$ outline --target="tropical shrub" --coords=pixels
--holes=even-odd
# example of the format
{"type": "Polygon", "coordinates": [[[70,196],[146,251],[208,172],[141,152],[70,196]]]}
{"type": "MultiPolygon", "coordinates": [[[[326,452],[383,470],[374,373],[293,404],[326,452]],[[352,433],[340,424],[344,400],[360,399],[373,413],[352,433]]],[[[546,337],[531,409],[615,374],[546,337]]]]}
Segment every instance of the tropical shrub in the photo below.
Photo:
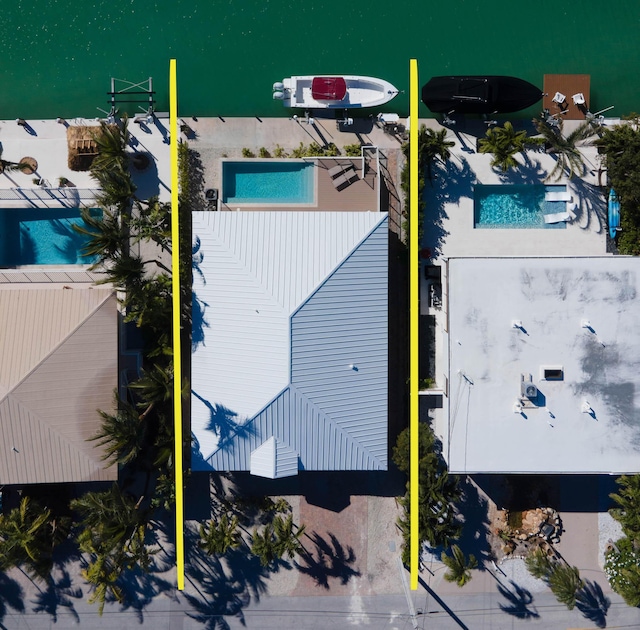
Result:
{"type": "MultiPolygon", "coordinates": [[[[461,497],[457,477],[449,476],[446,464],[440,452],[440,446],[430,426],[424,422],[419,424],[419,464],[419,511],[418,518],[419,544],[427,543],[432,547],[449,546],[450,542],[458,538],[461,532],[461,526],[456,515],[455,504],[461,497]]],[[[410,481],[406,483],[407,492],[399,501],[404,513],[399,517],[398,524],[404,538],[402,555],[404,563],[408,563],[410,558],[409,536],[410,524],[410,481]]],[[[410,469],[409,453],[410,445],[410,432],[408,428],[399,435],[391,457],[401,471],[408,474],[410,469]]]]}
{"type": "Polygon", "coordinates": [[[344,145],[343,149],[346,156],[351,157],[360,157],[362,153],[362,145],[359,143],[344,145]]]}
{"type": "Polygon", "coordinates": [[[639,128],[640,120],[636,118],[630,122],[603,129],[600,138],[594,142],[598,148],[604,155],[610,183],[617,193],[621,206],[621,223],[622,231],[618,237],[617,244],[620,253],[630,255],[640,255],[640,132],[639,128]]]}

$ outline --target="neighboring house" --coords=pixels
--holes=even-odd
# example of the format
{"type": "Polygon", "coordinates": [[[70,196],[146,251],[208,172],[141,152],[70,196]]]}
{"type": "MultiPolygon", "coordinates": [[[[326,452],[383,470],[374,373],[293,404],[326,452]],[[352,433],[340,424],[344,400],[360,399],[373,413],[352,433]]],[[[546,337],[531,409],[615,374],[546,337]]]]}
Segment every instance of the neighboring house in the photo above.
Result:
{"type": "Polygon", "coordinates": [[[101,419],[96,410],[113,410],[113,392],[117,385],[118,335],[117,301],[111,289],[91,287],[87,284],[62,284],[73,275],[63,272],[13,272],[3,270],[0,286],[0,345],[2,352],[0,359],[0,485],[16,484],[104,481],[117,479],[117,466],[106,467],[101,458],[103,451],[87,439],[97,432],[101,419]]]}
{"type": "Polygon", "coordinates": [[[248,471],[256,475],[273,478],[295,475],[300,470],[387,470],[388,331],[388,221],[386,213],[361,212],[193,212],[193,234],[198,260],[193,274],[192,429],[194,440],[193,470],[248,471]]]}
{"type": "Polygon", "coordinates": [[[445,264],[443,293],[444,371],[444,408],[436,413],[435,429],[443,443],[443,451],[452,473],[640,473],[640,339],[640,261],[636,257],[590,257],[449,259],[445,264]]]}

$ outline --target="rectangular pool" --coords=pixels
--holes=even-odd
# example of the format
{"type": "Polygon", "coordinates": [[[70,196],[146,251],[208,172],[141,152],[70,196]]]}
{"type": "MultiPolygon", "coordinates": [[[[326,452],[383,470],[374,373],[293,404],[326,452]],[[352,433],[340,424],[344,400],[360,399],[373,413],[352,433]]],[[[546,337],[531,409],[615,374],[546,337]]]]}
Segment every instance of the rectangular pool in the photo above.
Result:
{"type": "MultiPolygon", "coordinates": [[[[73,229],[73,224],[84,225],[78,208],[13,208],[9,209],[0,209],[0,267],[13,267],[27,265],[44,265],[91,264],[93,260],[82,255],[82,248],[87,242],[87,237],[73,229]]],[[[100,209],[91,212],[100,215],[100,209]]]]}
{"type": "Polygon", "coordinates": [[[289,204],[313,204],[315,200],[315,164],[311,162],[289,160],[285,161],[267,159],[263,160],[222,161],[222,202],[232,206],[238,204],[272,204],[276,205],[289,204]]]}
{"type": "Polygon", "coordinates": [[[474,228],[529,228],[562,229],[566,228],[566,222],[547,224],[544,221],[543,215],[565,212],[567,206],[566,202],[553,202],[545,200],[545,192],[565,192],[567,186],[549,185],[476,185],[474,192],[474,228]]]}

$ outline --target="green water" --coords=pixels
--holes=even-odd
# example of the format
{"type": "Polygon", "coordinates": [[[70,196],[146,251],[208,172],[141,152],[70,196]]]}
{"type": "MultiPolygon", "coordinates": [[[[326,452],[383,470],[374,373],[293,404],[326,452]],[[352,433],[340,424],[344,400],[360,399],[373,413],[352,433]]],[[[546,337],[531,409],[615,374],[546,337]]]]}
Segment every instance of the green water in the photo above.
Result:
{"type": "MultiPolygon", "coordinates": [[[[294,74],[364,74],[385,78],[401,89],[408,90],[408,59],[418,58],[421,85],[436,74],[506,74],[521,77],[541,87],[544,73],[585,73],[591,75],[591,111],[614,105],[611,116],[640,110],[640,82],[636,79],[640,61],[638,39],[640,4],[636,0],[564,2],[544,0],[533,4],[503,0],[450,0],[446,2],[413,2],[318,0],[297,3],[290,0],[145,0],[116,0],[82,3],[77,0],[15,0],[3,6],[0,28],[0,119],[99,116],[98,106],[106,110],[110,76],[137,82],[153,76],[159,111],[168,110],[168,60],[177,58],[180,115],[263,116],[289,115],[280,103],[271,101],[271,83],[294,74]]],[[[408,94],[401,94],[384,109],[407,114],[408,94]]],[[[431,116],[421,104],[421,116],[431,116]]]]}

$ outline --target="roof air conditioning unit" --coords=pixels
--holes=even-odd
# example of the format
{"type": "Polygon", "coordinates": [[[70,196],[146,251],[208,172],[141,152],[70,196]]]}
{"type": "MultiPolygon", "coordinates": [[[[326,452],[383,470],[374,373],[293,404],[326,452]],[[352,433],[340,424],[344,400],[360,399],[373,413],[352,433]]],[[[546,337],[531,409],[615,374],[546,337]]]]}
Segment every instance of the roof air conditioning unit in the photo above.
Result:
{"type": "Polygon", "coordinates": [[[538,394],[538,390],[535,384],[529,382],[523,381],[521,384],[521,394],[526,397],[530,399],[536,398],[538,394]]]}

